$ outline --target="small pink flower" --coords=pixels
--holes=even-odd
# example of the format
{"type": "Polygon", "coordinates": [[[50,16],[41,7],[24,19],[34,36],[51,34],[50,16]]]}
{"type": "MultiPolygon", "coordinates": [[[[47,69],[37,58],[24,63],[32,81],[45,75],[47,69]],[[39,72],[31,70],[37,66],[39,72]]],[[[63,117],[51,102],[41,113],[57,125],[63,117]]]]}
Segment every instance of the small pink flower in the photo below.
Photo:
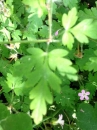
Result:
{"type": "Polygon", "coordinates": [[[85,100],[83,99],[88,100],[89,100],[89,96],[87,95],[90,95],[90,92],[85,92],[85,90],[82,90],[80,94],[79,92],[78,95],[80,98],[80,100],[85,100]]]}

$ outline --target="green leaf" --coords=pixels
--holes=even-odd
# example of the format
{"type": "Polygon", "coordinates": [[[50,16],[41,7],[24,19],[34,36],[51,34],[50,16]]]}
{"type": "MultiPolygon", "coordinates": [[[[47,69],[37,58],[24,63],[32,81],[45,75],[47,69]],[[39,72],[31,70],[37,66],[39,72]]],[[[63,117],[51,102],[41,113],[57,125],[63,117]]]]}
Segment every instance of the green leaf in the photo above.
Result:
{"type": "Polygon", "coordinates": [[[63,14],[62,19],[62,23],[63,27],[67,30],[69,30],[69,28],[71,28],[76,22],[78,17],[77,16],[77,11],[75,7],[73,8],[69,11],[68,16],[67,14],[63,14]]]}
{"type": "Polygon", "coordinates": [[[76,7],[79,0],[63,0],[63,2],[64,6],[72,8],[72,7],[76,7]]]}
{"type": "Polygon", "coordinates": [[[83,58],[81,60],[79,59],[76,60],[76,64],[77,64],[81,71],[86,70],[86,65],[89,61],[89,58],[95,56],[93,52],[94,52],[94,49],[88,48],[90,49],[85,49],[84,52],[83,58]]]}
{"type": "MultiPolygon", "coordinates": [[[[47,103],[51,104],[53,101],[53,99],[51,91],[53,90],[57,92],[60,92],[61,90],[60,86],[61,82],[60,78],[49,68],[48,63],[48,53],[38,48],[28,48],[27,50],[30,55],[31,56],[25,56],[21,59],[19,64],[16,67],[15,71],[16,71],[14,75],[15,75],[20,78],[21,77],[17,70],[21,70],[22,74],[23,72],[22,76],[25,77],[26,81],[25,86],[26,93],[25,91],[26,94],[28,90],[30,92],[29,96],[31,100],[32,99],[30,107],[31,110],[33,110],[32,114],[32,118],[33,118],[35,123],[38,124],[42,121],[43,117],[43,115],[45,115],[47,111],[47,108],[46,103],[47,103]],[[26,73],[24,72],[22,71],[26,71],[26,73]],[[42,106],[40,105],[43,104],[42,106]]],[[[52,56],[54,54],[63,56],[67,55],[68,52],[66,51],[60,50],[62,49],[57,49],[56,51],[51,53],[50,55],[52,56]],[[59,53],[56,53],[57,51],[59,53]]],[[[12,81],[14,81],[11,77],[12,81]]]]}
{"type": "Polygon", "coordinates": [[[76,96],[75,98],[76,94],[75,91],[68,86],[66,85],[65,84],[62,88],[61,92],[59,95],[57,92],[55,99],[55,100],[57,104],[61,104],[62,106],[71,107],[72,107],[73,104],[74,106],[75,102],[75,100],[76,96]]]}
{"type": "Polygon", "coordinates": [[[97,57],[92,57],[89,59],[90,61],[86,63],[85,69],[91,71],[93,70],[95,73],[97,70],[97,57]]]}
{"type": "Polygon", "coordinates": [[[34,59],[33,63],[35,63],[33,64],[37,66],[35,67],[41,67],[43,65],[44,59],[47,55],[48,54],[41,49],[37,48],[28,48],[27,51],[31,54],[31,58],[30,59],[34,58],[32,59],[34,59]]]}
{"type": "Polygon", "coordinates": [[[61,90],[60,86],[61,82],[60,78],[51,71],[48,71],[48,72],[47,76],[48,74],[47,80],[50,87],[55,91],[59,93],[61,90]]]}
{"type": "Polygon", "coordinates": [[[52,57],[62,57],[67,55],[68,53],[68,51],[63,49],[54,49],[53,51],[49,52],[49,56],[52,57]]]}
{"type": "Polygon", "coordinates": [[[10,38],[10,32],[4,27],[0,29],[0,32],[2,32],[4,36],[5,36],[7,40],[10,40],[11,36],[10,38]]]}
{"type": "Polygon", "coordinates": [[[13,0],[6,0],[6,3],[10,5],[11,3],[12,5],[13,0]]]}
{"type": "Polygon", "coordinates": [[[29,78],[28,79],[26,83],[26,87],[27,86],[31,87],[36,85],[38,83],[42,76],[42,69],[41,68],[37,70],[36,70],[29,74],[28,75],[29,78]],[[30,78],[31,77],[33,78],[30,78]]]}
{"type": "Polygon", "coordinates": [[[33,1],[29,0],[23,0],[23,3],[26,5],[30,6],[33,12],[34,9],[35,13],[37,9],[37,13],[40,18],[45,12],[48,12],[46,11],[45,0],[37,0],[33,1]]]}
{"type": "Polygon", "coordinates": [[[46,38],[48,37],[48,33],[44,33],[48,31],[48,27],[45,25],[43,25],[39,31],[40,32],[38,32],[41,37],[46,38]]]}
{"type": "MultiPolygon", "coordinates": [[[[32,30],[29,30],[29,27],[25,32],[24,30],[23,39],[27,38],[27,40],[31,40],[36,39],[36,37],[34,33],[33,34],[32,30]]],[[[30,24],[30,26],[31,26],[31,25],[30,24]]],[[[34,43],[33,44],[34,46],[34,43]]]]}
{"type": "Polygon", "coordinates": [[[4,130],[1,126],[0,124],[0,130],[4,130]]]}
{"type": "Polygon", "coordinates": [[[77,124],[80,129],[85,130],[96,130],[97,126],[97,114],[95,114],[95,109],[97,112],[96,108],[94,109],[90,104],[85,104],[83,103],[79,105],[77,112],[77,124]]]}
{"type": "Polygon", "coordinates": [[[28,32],[32,31],[33,33],[37,33],[38,32],[38,28],[40,28],[43,24],[42,19],[40,18],[35,14],[31,13],[28,18],[29,24],[28,22],[27,28],[28,32]]]}
{"type": "Polygon", "coordinates": [[[35,88],[34,87],[30,93],[30,99],[34,99],[30,105],[30,109],[34,110],[33,111],[32,114],[32,118],[34,118],[34,122],[37,124],[38,124],[42,121],[43,117],[43,115],[45,115],[47,111],[46,105],[46,101],[47,102],[51,104],[53,100],[52,95],[48,87],[47,83],[44,79],[40,81],[35,88]]]}
{"type": "Polygon", "coordinates": [[[13,22],[9,19],[6,19],[5,24],[4,22],[5,26],[8,26],[6,27],[8,30],[9,31],[15,30],[17,26],[16,23],[11,23],[13,22]]]}
{"type": "Polygon", "coordinates": [[[96,87],[96,82],[92,83],[86,83],[85,87],[90,93],[89,98],[92,99],[93,97],[94,95],[95,97],[96,87]]]}
{"type": "Polygon", "coordinates": [[[2,128],[5,130],[32,130],[32,123],[31,119],[27,114],[23,113],[19,113],[17,114],[13,114],[8,117],[5,121],[1,123],[2,128]]]}
{"type": "Polygon", "coordinates": [[[87,62],[84,68],[86,69],[84,70],[89,70],[89,71],[93,70],[95,73],[97,70],[97,66],[96,68],[97,64],[97,51],[94,51],[95,56],[94,57],[90,57],[89,60],[89,62],[87,62]]]}
{"type": "Polygon", "coordinates": [[[44,51],[38,48],[29,48],[26,50],[30,53],[28,54],[32,54],[33,56],[37,56],[38,57],[42,56],[44,52],[42,52],[44,51]]]}
{"type": "Polygon", "coordinates": [[[15,40],[20,40],[20,36],[22,36],[21,31],[19,30],[14,30],[14,32],[12,32],[12,38],[15,40]]]}
{"type": "Polygon", "coordinates": [[[74,39],[71,33],[67,32],[65,32],[62,37],[62,41],[63,45],[67,45],[67,47],[71,50],[73,46],[74,40],[74,39]]]}
{"type": "MultiPolygon", "coordinates": [[[[95,96],[95,94],[97,86],[97,79],[96,81],[97,77],[97,73],[92,74],[91,71],[88,76],[88,81],[90,81],[86,83],[85,87],[90,93],[89,97],[92,99],[93,97],[94,95],[95,96]]],[[[94,97],[94,98],[95,98],[95,97],[94,97]]]]}
{"type": "Polygon", "coordinates": [[[97,24],[95,21],[94,23],[92,19],[87,19],[85,20],[84,20],[77,25],[71,29],[70,28],[70,32],[72,32],[72,33],[79,42],[84,43],[88,43],[89,42],[88,37],[95,39],[97,39],[97,33],[96,28],[97,24]]]}
{"type": "Polygon", "coordinates": [[[7,76],[7,81],[6,82],[8,86],[10,89],[10,90],[14,90],[15,94],[18,95],[18,96],[23,94],[24,84],[22,81],[22,78],[18,77],[14,77],[12,74],[8,73],[7,76]]]}
{"type": "Polygon", "coordinates": [[[0,103],[0,122],[4,121],[10,114],[10,113],[6,106],[2,103],[0,103]]]}
{"type": "Polygon", "coordinates": [[[64,58],[65,54],[66,56],[66,51],[64,51],[60,49],[60,51],[58,50],[54,50],[50,52],[49,51],[49,56],[48,63],[51,69],[55,71],[57,69],[62,76],[66,76],[65,75],[70,79],[72,79],[77,80],[76,71],[71,65],[72,65],[72,62],[68,59],[64,58]],[[58,51],[58,53],[54,53],[57,52],[58,51]]]}
{"type": "Polygon", "coordinates": [[[85,8],[83,12],[81,9],[79,12],[79,20],[90,19],[97,20],[97,9],[94,7],[93,7],[90,9],[85,8]]]}

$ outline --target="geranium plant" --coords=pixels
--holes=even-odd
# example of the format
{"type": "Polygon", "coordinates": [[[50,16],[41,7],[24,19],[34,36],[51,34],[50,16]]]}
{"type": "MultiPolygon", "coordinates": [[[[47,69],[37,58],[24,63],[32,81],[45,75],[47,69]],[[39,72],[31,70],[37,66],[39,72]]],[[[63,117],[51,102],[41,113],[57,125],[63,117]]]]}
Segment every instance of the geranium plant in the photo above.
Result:
{"type": "Polygon", "coordinates": [[[67,130],[97,130],[97,62],[97,1],[86,0],[5,0],[0,0],[0,58],[0,130],[67,130]]]}

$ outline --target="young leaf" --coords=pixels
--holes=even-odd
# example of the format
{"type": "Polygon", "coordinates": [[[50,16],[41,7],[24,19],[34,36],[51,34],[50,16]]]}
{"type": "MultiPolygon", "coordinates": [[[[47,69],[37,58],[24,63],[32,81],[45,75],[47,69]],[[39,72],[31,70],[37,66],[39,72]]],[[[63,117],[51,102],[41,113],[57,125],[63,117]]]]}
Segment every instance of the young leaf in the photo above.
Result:
{"type": "Polygon", "coordinates": [[[71,50],[73,46],[74,40],[74,38],[71,33],[67,32],[65,32],[62,37],[62,41],[63,45],[67,45],[67,47],[71,50]]]}
{"type": "Polygon", "coordinates": [[[62,24],[65,29],[68,30],[76,23],[78,17],[77,16],[77,11],[75,7],[73,8],[69,11],[68,16],[67,14],[63,14],[62,19],[62,24]]]}

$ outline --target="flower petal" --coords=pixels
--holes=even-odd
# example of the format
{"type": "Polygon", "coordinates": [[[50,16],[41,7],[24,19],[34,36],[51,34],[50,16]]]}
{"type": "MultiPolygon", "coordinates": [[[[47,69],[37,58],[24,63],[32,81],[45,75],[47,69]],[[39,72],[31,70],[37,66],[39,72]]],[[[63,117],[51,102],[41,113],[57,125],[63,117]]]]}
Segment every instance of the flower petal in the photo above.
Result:
{"type": "Polygon", "coordinates": [[[84,96],[82,96],[81,95],[80,100],[84,100],[84,96]]]}
{"type": "Polygon", "coordinates": [[[81,94],[85,94],[85,90],[80,91],[83,93],[81,94]]]}
{"type": "Polygon", "coordinates": [[[88,100],[89,100],[89,98],[86,94],[85,99],[88,100]]]}
{"type": "Polygon", "coordinates": [[[83,96],[83,94],[82,93],[78,93],[78,96],[83,96]]]}
{"type": "Polygon", "coordinates": [[[86,92],[86,95],[90,95],[90,92],[86,92]]]}

